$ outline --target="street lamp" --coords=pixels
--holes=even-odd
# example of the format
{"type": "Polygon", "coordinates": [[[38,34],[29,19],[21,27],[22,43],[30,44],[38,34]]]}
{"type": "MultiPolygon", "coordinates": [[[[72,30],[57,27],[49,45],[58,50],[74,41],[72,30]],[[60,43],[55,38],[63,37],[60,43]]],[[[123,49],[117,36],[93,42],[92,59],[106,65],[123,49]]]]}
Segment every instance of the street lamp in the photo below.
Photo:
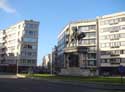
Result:
{"type": "Polygon", "coordinates": [[[18,74],[18,59],[16,62],[16,74],[18,74]]]}

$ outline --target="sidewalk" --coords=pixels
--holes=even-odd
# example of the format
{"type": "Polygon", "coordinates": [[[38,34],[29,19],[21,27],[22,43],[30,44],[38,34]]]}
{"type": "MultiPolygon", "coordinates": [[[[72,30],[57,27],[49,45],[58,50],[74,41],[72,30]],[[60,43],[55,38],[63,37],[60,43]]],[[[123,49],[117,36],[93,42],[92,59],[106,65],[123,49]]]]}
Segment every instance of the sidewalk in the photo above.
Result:
{"type": "Polygon", "coordinates": [[[98,89],[111,90],[125,91],[125,84],[116,84],[106,83],[92,82],[81,82],[73,81],[69,81],[55,80],[46,79],[38,78],[32,78],[34,77],[30,78],[31,79],[40,80],[49,82],[54,83],[62,84],[69,85],[82,86],[90,88],[98,89]]]}

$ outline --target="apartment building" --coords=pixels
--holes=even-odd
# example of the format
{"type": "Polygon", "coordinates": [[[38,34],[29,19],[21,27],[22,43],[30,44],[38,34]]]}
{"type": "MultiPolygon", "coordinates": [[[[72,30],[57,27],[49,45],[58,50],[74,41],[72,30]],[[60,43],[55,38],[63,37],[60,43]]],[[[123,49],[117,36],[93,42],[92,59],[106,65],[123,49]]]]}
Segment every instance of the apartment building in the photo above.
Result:
{"type": "Polygon", "coordinates": [[[0,31],[0,71],[16,72],[16,67],[18,66],[19,71],[23,71],[28,69],[30,67],[36,66],[37,62],[37,55],[38,39],[38,34],[39,26],[39,22],[31,20],[24,20],[6,29],[0,31]]]}
{"type": "Polygon", "coordinates": [[[86,69],[88,72],[88,74],[87,74],[88,76],[90,71],[88,71],[90,68],[96,68],[96,56],[97,58],[96,53],[97,49],[96,42],[97,41],[96,38],[97,38],[96,35],[96,20],[84,20],[82,21],[73,22],[69,24],[68,24],[58,36],[58,54],[59,58],[61,53],[62,56],[60,57],[63,59],[58,58],[59,62],[60,60],[62,64],[63,62],[63,68],[61,72],[63,72],[60,74],[72,75],[70,74],[77,75],[83,75],[85,74],[81,71],[86,68],[86,69]],[[73,38],[74,32],[73,32],[74,30],[80,32],[80,33],[84,32],[85,36],[85,37],[80,40],[74,41],[73,38]],[[82,54],[85,52],[81,53],[77,50],[77,47],[84,47],[81,49],[85,49],[86,51],[84,55],[82,54]]]}
{"type": "Polygon", "coordinates": [[[58,56],[62,55],[61,58],[63,59],[58,58],[58,62],[63,63],[63,67],[61,70],[62,74],[65,75],[79,75],[88,76],[92,74],[93,71],[95,74],[96,75],[105,73],[112,74],[118,74],[118,67],[121,65],[125,66],[125,54],[124,56],[125,48],[125,12],[119,12],[121,13],[117,13],[101,16],[96,18],[92,20],[85,20],[73,22],[70,23],[59,33],[58,38],[58,56]],[[82,31],[85,35],[86,36],[79,40],[74,40],[73,38],[74,32],[75,34],[77,30],[78,33],[82,33],[82,31]]]}
{"type": "Polygon", "coordinates": [[[57,56],[56,59],[57,57],[56,63],[57,65],[56,66],[58,67],[58,71],[60,71],[63,67],[64,69],[65,64],[64,66],[64,48],[66,48],[67,41],[66,36],[66,30],[69,30],[69,25],[66,25],[63,30],[59,33],[58,38],[57,52],[57,56]]]}
{"type": "Polygon", "coordinates": [[[109,72],[111,74],[117,74],[118,72],[118,67],[121,65],[125,66],[125,12],[120,12],[122,13],[118,13],[106,15],[99,17],[98,18],[99,35],[99,41],[100,57],[100,63],[101,71],[109,72]]]}
{"type": "Polygon", "coordinates": [[[48,69],[50,65],[50,64],[52,61],[52,54],[47,54],[49,55],[43,56],[43,60],[42,65],[45,69],[48,69]]]}
{"type": "MultiPolygon", "coordinates": [[[[58,57],[57,58],[58,50],[57,46],[54,46],[52,50],[52,67],[53,73],[58,73],[56,72],[60,71],[59,63],[60,64],[58,61],[57,63],[58,57]]],[[[63,62],[63,61],[62,60],[62,62],[63,62]]]]}
{"type": "Polygon", "coordinates": [[[52,71],[52,53],[49,54],[45,56],[43,56],[42,67],[43,68],[42,71],[46,73],[51,73],[52,71]]]}

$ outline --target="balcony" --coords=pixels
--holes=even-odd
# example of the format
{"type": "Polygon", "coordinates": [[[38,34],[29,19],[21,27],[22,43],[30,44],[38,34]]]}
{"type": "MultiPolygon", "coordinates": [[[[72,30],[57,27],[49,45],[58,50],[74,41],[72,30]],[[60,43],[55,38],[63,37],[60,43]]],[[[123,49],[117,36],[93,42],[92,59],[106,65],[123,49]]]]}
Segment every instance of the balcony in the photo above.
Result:
{"type": "Polygon", "coordinates": [[[120,54],[113,54],[109,55],[113,57],[114,56],[120,56],[120,54]]]}

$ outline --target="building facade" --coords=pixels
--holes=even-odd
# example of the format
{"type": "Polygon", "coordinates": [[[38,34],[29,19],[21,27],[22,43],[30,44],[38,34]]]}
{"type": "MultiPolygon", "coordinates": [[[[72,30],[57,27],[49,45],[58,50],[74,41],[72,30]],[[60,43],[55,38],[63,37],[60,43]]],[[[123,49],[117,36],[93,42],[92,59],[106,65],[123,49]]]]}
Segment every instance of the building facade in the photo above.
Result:
{"type": "Polygon", "coordinates": [[[99,35],[99,41],[100,57],[100,63],[101,71],[104,72],[109,72],[111,76],[113,74],[118,74],[118,67],[121,65],[125,66],[125,13],[123,12],[120,13],[118,13],[106,15],[99,17],[98,18],[99,35]]]}
{"type": "Polygon", "coordinates": [[[60,55],[60,51],[61,49],[62,50],[62,54],[61,58],[63,58],[63,60],[60,60],[60,58],[57,59],[62,63],[63,61],[63,68],[61,72],[63,73],[61,74],[72,75],[70,74],[75,75],[84,75],[83,70],[83,69],[87,68],[86,69],[89,73],[91,71],[88,71],[91,68],[96,68],[97,64],[96,60],[97,54],[96,56],[97,51],[97,47],[96,43],[97,39],[96,34],[96,20],[85,20],[83,21],[73,22],[67,25],[61,33],[59,34],[58,39],[58,48],[60,48],[60,50],[59,49],[58,51],[58,55],[60,55]],[[80,33],[84,32],[85,36],[85,37],[81,39],[76,41],[73,39],[74,31],[74,30],[79,32],[80,33]],[[78,51],[77,47],[83,47],[82,49],[86,48],[86,52],[81,53],[78,51]],[[64,40],[60,40],[61,37],[64,40]],[[61,45],[62,43],[64,45],[61,45]],[[61,44],[59,44],[60,42],[61,44]],[[84,55],[82,54],[84,53],[84,55]]]}
{"type": "Polygon", "coordinates": [[[124,44],[125,38],[124,40],[125,30],[125,12],[119,12],[121,13],[109,14],[111,15],[106,15],[99,17],[96,18],[92,20],[85,20],[73,22],[68,24],[58,36],[58,43],[59,51],[58,49],[58,54],[59,56],[62,51],[62,56],[60,57],[64,59],[62,59],[58,58],[58,62],[62,63],[63,61],[63,65],[62,74],[67,74],[72,75],[70,74],[77,75],[87,75],[87,76],[91,75],[94,71],[95,75],[98,75],[100,71],[100,74],[106,73],[105,72],[109,74],[118,74],[118,67],[121,65],[125,66],[125,57],[124,52],[125,48],[124,44]],[[86,36],[79,40],[74,40],[73,38],[76,32],[81,33],[83,32],[85,35],[86,36]],[[87,73],[83,73],[84,70],[87,73]]]}
{"type": "Polygon", "coordinates": [[[0,71],[14,72],[17,70],[17,66],[19,72],[22,71],[28,71],[26,70],[30,67],[36,66],[37,62],[37,55],[38,39],[38,34],[39,26],[39,22],[31,20],[24,20],[6,29],[0,31],[0,71]]]}
{"type": "Polygon", "coordinates": [[[42,66],[43,68],[43,72],[47,73],[51,73],[52,71],[52,54],[52,53],[45,56],[43,56],[42,66]]]}
{"type": "Polygon", "coordinates": [[[63,30],[59,33],[58,38],[57,52],[57,57],[55,58],[57,58],[56,62],[59,72],[64,66],[64,48],[66,48],[67,42],[66,31],[70,30],[69,29],[69,25],[68,25],[66,26],[65,26],[63,30]]]}

